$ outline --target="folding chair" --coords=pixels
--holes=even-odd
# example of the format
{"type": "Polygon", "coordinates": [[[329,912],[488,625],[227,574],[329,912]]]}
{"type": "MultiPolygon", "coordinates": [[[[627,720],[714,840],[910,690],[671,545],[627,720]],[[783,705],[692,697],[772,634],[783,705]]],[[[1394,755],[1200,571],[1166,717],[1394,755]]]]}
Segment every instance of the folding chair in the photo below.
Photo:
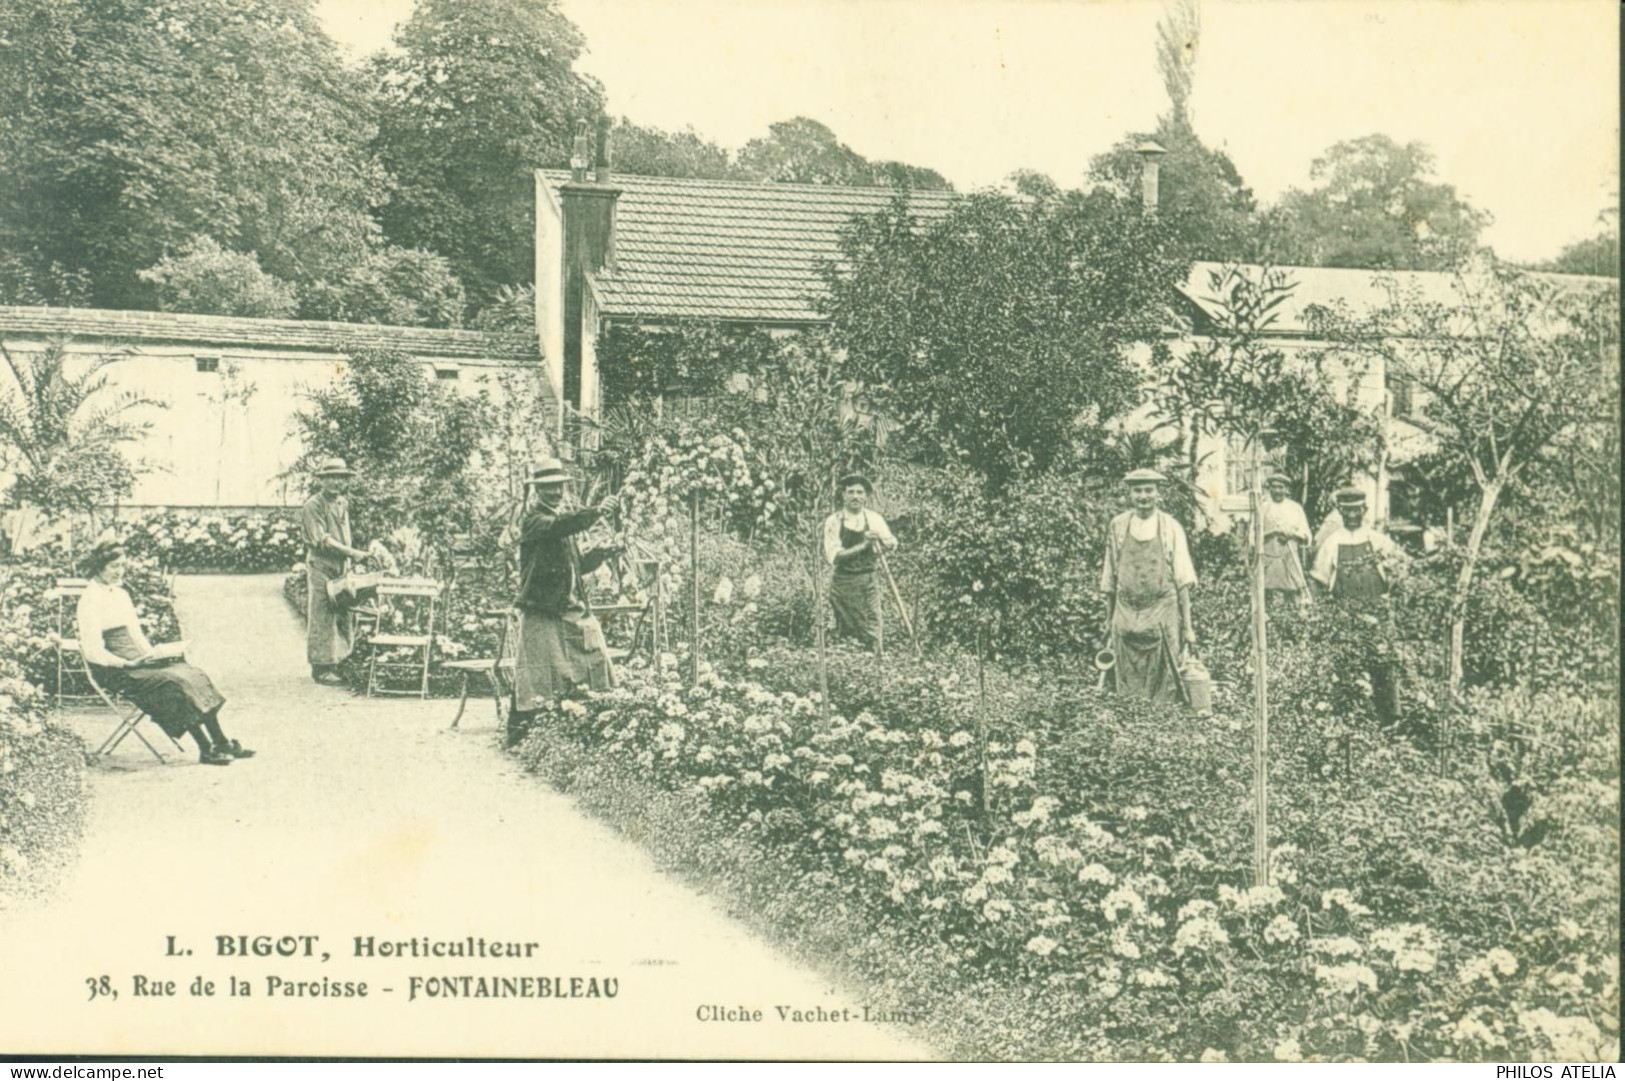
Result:
{"type": "MultiPolygon", "coordinates": [[[[114,730],[95,752],[97,756],[109,756],[128,735],[133,734],[162,764],[168,761],[140,732],[138,726],[142,720],[150,719],[145,710],[121,696],[109,692],[101,686],[94,676],[88,663],[81,654],[83,673],[91,688],[100,699],[120,720],[114,730]]],[[[166,732],[166,736],[179,752],[184,753],[185,749],[178,740],[166,732]]]]}
{"type": "Polygon", "coordinates": [[[54,694],[56,707],[59,711],[64,700],[81,701],[95,701],[96,697],[93,693],[81,693],[64,690],[66,681],[81,671],[81,666],[75,659],[79,654],[79,645],[76,633],[70,634],[67,629],[72,618],[69,608],[76,605],[87,584],[87,580],[80,578],[57,578],[53,588],[46,592],[45,599],[55,602],[53,643],[55,654],[55,671],[54,694]]]}
{"type": "Polygon", "coordinates": [[[411,694],[410,690],[392,690],[379,684],[377,678],[378,669],[414,671],[419,673],[419,686],[416,692],[420,698],[427,698],[434,629],[435,603],[442,590],[441,584],[430,578],[397,578],[382,580],[377,589],[379,605],[393,607],[392,598],[399,598],[421,602],[410,607],[416,611],[415,626],[409,634],[375,633],[370,639],[372,650],[369,665],[367,694],[411,694]],[[407,649],[422,656],[408,661],[378,661],[381,651],[407,649]]]}
{"type": "Polygon", "coordinates": [[[518,636],[518,611],[511,608],[504,610],[488,610],[482,615],[503,617],[504,623],[495,657],[442,662],[441,669],[462,672],[462,682],[460,699],[457,711],[449,727],[456,730],[466,709],[470,676],[477,672],[486,675],[494,697],[498,729],[505,727],[508,696],[513,692],[518,636]]]}

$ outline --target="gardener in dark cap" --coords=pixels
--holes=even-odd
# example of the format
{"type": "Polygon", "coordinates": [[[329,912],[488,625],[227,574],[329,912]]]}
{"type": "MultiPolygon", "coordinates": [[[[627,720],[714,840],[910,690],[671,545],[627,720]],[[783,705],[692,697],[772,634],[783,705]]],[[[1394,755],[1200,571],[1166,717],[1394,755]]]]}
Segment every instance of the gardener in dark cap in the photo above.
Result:
{"type": "Polygon", "coordinates": [[[1393,723],[1399,716],[1398,667],[1392,651],[1393,629],[1386,601],[1392,573],[1403,557],[1398,548],[1384,533],[1365,524],[1367,499],[1359,488],[1347,487],[1337,492],[1333,498],[1342,524],[1319,546],[1311,576],[1353,617],[1362,617],[1376,628],[1364,664],[1371,682],[1375,709],[1383,722],[1393,723]]]}
{"type": "Polygon", "coordinates": [[[583,577],[619,552],[611,547],[581,553],[575,536],[590,528],[609,508],[613,496],[594,507],[572,507],[566,500],[567,473],[558,458],[546,458],[534,468],[527,483],[525,512],[519,525],[520,589],[515,605],[520,612],[519,639],[516,652],[514,699],[506,735],[510,746],[522,740],[537,710],[558,700],[574,686],[606,691],[614,686],[613,671],[601,627],[591,610],[583,577]]]}
{"type": "Polygon", "coordinates": [[[353,473],[342,459],[332,458],[320,462],[312,473],[316,490],[301,509],[301,526],[307,542],[307,655],[313,679],[321,683],[341,683],[336,666],[349,657],[354,646],[351,614],[337,606],[326,589],[329,582],[345,577],[349,560],[366,558],[367,552],[353,546],[346,493],[353,473]]]}
{"type": "Polygon", "coordinates": [[[1124,476],[1132,508],[1115,517],[1108,527],[1100,588],[1107,594],[1107,635],[1116,660],[1112,671],[1117,691],[1161,702],[1174,702],[1181,696],[1177,663],[1181,653],[1197,644],[1191,619],[1190,592],[1197,580],[1182,526],[1158,507],[1159,487],[1166,478],[1152,469],[1137,469],[1124,476]]]}
{"type": "Polygon", "coordinates": [[[821,545],[825,559],[833,568],[829,597],[835,614],[837,634],[857,640],[869,649],[877,647],[880,630],[880,596],[875,574],[879,553],[897,548],[897,542],[884,519],[865,505],[874,493],[870,481],[863,475],[851,474],[838,481],[843,506],[825,520],[821,545]]]}

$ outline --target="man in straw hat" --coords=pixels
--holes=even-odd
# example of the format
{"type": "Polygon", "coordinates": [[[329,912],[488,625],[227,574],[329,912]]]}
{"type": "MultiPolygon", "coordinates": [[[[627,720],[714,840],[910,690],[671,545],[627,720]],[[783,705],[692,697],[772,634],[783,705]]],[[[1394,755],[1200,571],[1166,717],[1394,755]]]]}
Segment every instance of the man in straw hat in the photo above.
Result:
{"type": "Polygon", "coordinates": [[[601,548],[582,554],[575,536],[591,527],[609,507],[613,496],[596,507],[571,507],[566,504],[567,473],[558,458],[546,458],[533,469],[526,486],[526,500],[518,534],[520,549],[520,587],[515,606],[520,612],[519,639],[516,651],[514,696],[507,734],[509,746],[521,741],[539,708],[557,701],[574,685],[602,691],[614,686],[613,671],[602,631],[590,608],[583,577],[619,552],[614,548],[601,548]]]}
{"type": "Polygon", "coordinates": [[[1262,505],[1263,547],[1263,569],[1267,594],[1291,601],[1307,603],[1309,595],[1304,566],[1303,550],[1311,538],[1307,518],[1301,505],[1289,496],[1289,480],[1283,472],[1273,472],[1266,481],[1267,497],[1262,505]]]}
{"type": "Polygon", "coordinates": [[[1392,570],[1402,557],[1397,545],[1386,534],[1365,524],[1367,497],[1359,488],[1347,487],[1335,493],[1334,502],[1342,524],[1327,537],[1317,551],[1311,577],[1350,613],[1374,617],[1380,638],[1365,661],[1378,717],[1390,724],[1399,718],[1398,671],[1391,651],[1391,630],[1386,603],[1392,570]]]}
{"type": "Polygon", "coordinates": [[[313,473],[316,491],[301,508],[301,525],[307,544],[307,654],[313,677],[318,683],[341,683],[336,667],[352,654],[353,631],[351,615],[336,604],[328,591],[328,583],[345,577],[350,559],[364,559],[368,553],[353,546],[346,493],[354,473],[341,458],[329,458],[319,463],[313,473]]]}
{"type": "Polygon", "coordinates": [[[880,553],[897,548],[897,542],[884,519],[865,505],[874,493],[870,481],[860,473],[841,478],[838,487],[842,501],[842,507],[827,518],[823,526],[822,547],[825,560],[833,568],[830,589],[830,601],[835,614],[837,634],[860,641],[866,648],[875,648],[879,638],[880,596],[875,574],[880,553]]]}
{"type": "Polygon", "coordinates": [[[1197,644],[1191,620],[1190,591],[1197,581],[1184,531],[1176,520],[1158,508],[1159,488],[1166,478],[1152,469],[1137,469],[1124,476],[1132,508],[1116,516],[1108,527],[1100,588],[1107,594],[1107,636],[1116,661],[1112,671],[1115,689],[1122,693],[1162,702],[1174,702],[1182,696],[1177,665],[1179,655],[1197,644]]]}

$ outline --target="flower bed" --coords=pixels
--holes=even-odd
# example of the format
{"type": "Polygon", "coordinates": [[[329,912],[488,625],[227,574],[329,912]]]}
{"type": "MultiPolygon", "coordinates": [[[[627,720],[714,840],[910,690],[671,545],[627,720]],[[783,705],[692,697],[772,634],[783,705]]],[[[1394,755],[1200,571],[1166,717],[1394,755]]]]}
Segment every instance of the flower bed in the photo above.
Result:
{"type": "Polygon", "coordinates": [[[1533,848],[1506,838],[1471,785],[1437,777],[1408,743],[1371,739],[1346,778],[1334,783],[1291,757],[1275,764],[1275,886],[1249,889],[1248,734],[1241,724],[1196,720],[1077,687],[991,678],[984,773],[973,673],[939,665],[899,666],[882,680],[867,657],[839,652],[830,683],[835,715],[821,722],[816,701],[787,687],[809,687],[807,655],[788,651],[760,656],[744,680],[707,673],[697,688],[684,689],[675,668],[628,667],[619,690],[563,703],[521,753],[539,763],[549,740],[565,740],[656,789],[702,797],[709,814],[797,869],[779,888],[833,890],[850,900],[898,951],[930,959],[917,987],[987,978],[1042,992],[1046,1006],[1024,1034],[986,1044],[1034,1056],[1108,1049],[1114,1058],[1597,1058],[1610,1055],[1618,993],[1617,880],[1585,873],[1616,858],[1606,827],[1619,793],[1606,709],[1575,702],[1565,708],[1573,725],[1591,734],[1583,797],[1550,810],[1563,821],[1533,848]]]}
{"type": "Polygon", "coordinates": [[[85,778],[86,746],[74,732],[47,716],[45,693],[24,678],[13,661],[0,655],[0,896],[40,888],[49,883],[76,851],[83,831],[89,792],[85,778]]]}
{"type": "Polygon", "coordinates": [[[304,557],[305,546],[300,525],[290,512],[277,512],[270,515],[226,515],[165,511],[141,517],[122,526],[126,547],[132,555],[149,557],[172,571],[191,573],[260,573],[284,571],[304,557]]]}

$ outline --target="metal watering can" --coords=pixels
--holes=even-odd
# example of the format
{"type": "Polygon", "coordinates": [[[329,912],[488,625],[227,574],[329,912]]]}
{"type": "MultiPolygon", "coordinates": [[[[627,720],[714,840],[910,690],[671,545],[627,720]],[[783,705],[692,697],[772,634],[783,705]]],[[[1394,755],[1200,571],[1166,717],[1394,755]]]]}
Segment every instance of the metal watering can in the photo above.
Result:
{"type": "Polygon", "coordinates": [[[1213,685],[1211,677],[1205,666],[1194,653],[1188,653],[1179,670],[1179,676],[1186,690],[1187,699],[1195,715],[1199,717],[1208,717],[1213,714],[1212,699],[1213,685]]]}

